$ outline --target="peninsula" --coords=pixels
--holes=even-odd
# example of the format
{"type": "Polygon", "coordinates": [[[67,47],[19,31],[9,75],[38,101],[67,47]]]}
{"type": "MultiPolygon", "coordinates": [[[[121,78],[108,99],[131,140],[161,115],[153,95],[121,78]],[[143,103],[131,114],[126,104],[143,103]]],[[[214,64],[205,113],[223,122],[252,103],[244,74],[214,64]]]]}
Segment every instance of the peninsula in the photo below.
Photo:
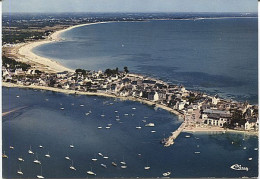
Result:
{"type": "Polygon", "coordinates": [[[6,43],[3,50],[2,85],[6,87],[32,88],[72,94],[87,95],[93,95],[120,98],[126,100],[131,100],[159,107],[179,116],[184,122],[180,127],[178,134],[174,131],[172,136],[161,141],[167,146],[171,145],[180,132],[184,131],[188,132],[205,131],[203,132],[218,131],[225,132],[226,130],[231,131],[245,132],[252,134],[257,134],[258,128],[258,105],[251,105],[246,102],[239,102],[228,99],[222,99],[217,96],[212,96],[199,92],[187,90],[184,86],[169,84],[163,81],[142,75],[130,73],[126,66],[121,72],[118,68],[114,69],[107,69],[104,71],[94,71],[82,69],[73,70],[66,67],[52,59],[41,57],[33,53],[32,49],[40,45],[61,40],[60,34],[66,31],[76,27],[100,23],[109,23],[108,22],[96,22],[80,24],[72,24],[76,26],[65,26],[58,28],[56,32],[51,33],[43,39],[39,40],[35,39],[24,43],[10,44],[6,43]]]}

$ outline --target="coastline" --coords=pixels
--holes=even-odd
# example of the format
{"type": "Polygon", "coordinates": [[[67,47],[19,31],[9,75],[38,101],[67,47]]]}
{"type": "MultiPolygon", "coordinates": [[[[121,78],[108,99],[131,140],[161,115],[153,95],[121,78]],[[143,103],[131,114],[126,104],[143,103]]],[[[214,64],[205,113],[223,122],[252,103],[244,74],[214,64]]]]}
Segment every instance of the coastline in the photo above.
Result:
{"type": "MultiPolygon", "coordinates": [[[[10,83],[4,82],[2,82],[2,87],[13,88],[21,88],[30,89],[43,90],[50,91],[67,94],[82,95],[96,96],[112,98],[116,98],[122,100],[128,100],[142,103],[151,106],[155,106],[167,111],[177,116],[179,121],[180,120],[184,120],[184,116],[182,114],[175,110],[166,106],[159,104],[157,104],[154,102],[146,100],[133,97],[129,97],[117,96],[112,94],[96,92],[85,92],[70,90],[58,88],[42,86],[38,86],[32,85],[27,86],[10,83]]],[[[255,132],[251,131],[242,131],[230,129],[226,129],[218,127],[185,127],[182,132],[191,133],[227,133],[225,132],[232,133],[242,133],[248,135],[253,135],[258,137],[258,131],[255,132]]]]}
{"type": "Polygon", "coordinates": [[[112,94],[96,92],[85,92],[70,90],[58,88],[42,86],[37,86],[33,85],[27,86],[10,83],[4,82],[2,82],[2,87],[6,87],[11,88],[9,87],[18,88],[22,88],[33,89],[50,91],[67,94],[81,95],[98,96],[113,98],[117,98],[123,100],[127,100],[134,101],[149,105],[150,106],[155,106],[163,109],[179,117],[179,119],[183,120],[183,115],[177,111],[173,109],[163,105],[159,104],[157,104],[154,102],[142,99],[132,97],[128,97],[118,96],[112,94]]]}
{"type": "Polygon", "coordinates": [[[105,23],[110,23],[108,22],[98,22],[96,23],[91,23],[83,24],[72,26],[69,27],[61,30],[56,31],[48,36],[46,39],[30,42],[20,45],[16,47],[16,54],[14,54],[19,60],[26,63],[31,62],[33,67],[37,66],[37,69],[41,71],[57,73],[57,72],[61,72],[65,71],[74,72],[74,70],[66,67],[64,66],[60,63],[50,58],[40,56],[34,53],[33,53],[32,49],[36,47],[41,45],[60,41],[61,40],[60,35],[65,32],[73,29],[79,27],[90,25],[105,23]]]}

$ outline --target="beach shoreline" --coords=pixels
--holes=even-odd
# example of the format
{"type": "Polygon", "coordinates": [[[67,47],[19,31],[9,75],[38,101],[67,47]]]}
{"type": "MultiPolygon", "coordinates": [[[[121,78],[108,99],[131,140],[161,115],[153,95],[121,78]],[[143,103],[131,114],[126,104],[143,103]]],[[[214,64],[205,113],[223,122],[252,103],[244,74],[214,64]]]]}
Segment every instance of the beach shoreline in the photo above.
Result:
{"type": "MultiPolygon", "coordinates": [[[[150,101],[133,97],[129,97],[117,96],[112,94],[96,92],[84,92],[72,90],[58,88],[32,85],[26,86],[12,83],[2,82],[2,87],[13,88],[19,88],[30,89],[43,90],[50,91],[67,94],[72,95],[83,95],[96,96],[112,98],[116,98],[122,100],[122,101],[126,100],[138,102],[151,106],[155,106],[167,111],[177,116],[179,120],[184,121],[184,116],[180,113],[177,111],[169,107],[150,101]]],[[[191,134],[196,133],[213,133],[211,132],[224,133],[228,132],[231,133],[241,133],[249,135],[253,135],[258,136],[258,130],[257,132],[247,131],[242,131],[230,129],[226,129],[218,127],[185,127],[182,132],[191,133],[191,134]]]]}
{"type": "Polygon", "coordinates": [[[35,47],[46,44],[61,41],[60,35],[65,32],[73,29],[79,27],[90,25],[106,23],[110,23],[108,22],[97,22],[95,23],[90,23],[82,24],[71,26],[67,28],[56,31],[48,36],[46,39],[29,42],[14,47],[16,52],[14,55],[18,59],[22,62],[27,63],[29,62],[34,68],[37,67],[37,69],[41,71],[54,73],[61,72],[65,71],[74,72],[74,69],[71,69],[65,66],[58,62],[53,59],[41,56],[36,54],[32,51],[35,47]]]}
{"type": "Polygon", "coordinates": [[[184,118],[182,114],[177,111],[173,109],[168,107],[161,104],[158,104],[154,102],[146,100],[133,97],[129,97],[117,96],[112,94],[96,92],[86,92],[71,90],[58,88],[42,86],[31,85],[27,86],[11,83],[6,82],[2,82],[2,87],[6,87],[11,88],[9,87],[16,88],[22,88],[33,89],[50,91],[67,94],[81,95],[98,96],[104,97],[115,98],[122,100],[127,100],[134,101],[149,105],[150,106],[154,106],[158,107],[178,116],[180,120],[183,120],[184,118]]]}

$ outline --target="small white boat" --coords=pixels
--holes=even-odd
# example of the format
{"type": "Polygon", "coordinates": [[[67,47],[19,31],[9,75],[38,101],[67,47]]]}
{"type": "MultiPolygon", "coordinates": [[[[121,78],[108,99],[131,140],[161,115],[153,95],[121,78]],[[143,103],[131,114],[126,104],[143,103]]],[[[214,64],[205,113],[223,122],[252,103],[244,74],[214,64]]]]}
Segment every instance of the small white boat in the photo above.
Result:
{"type": "Polygon", "coordinates": [[[141,121],[145,123],[146,121],[147,120],[143,120],[141,121]]]}
{"type": "Polygon", "coordinates": [[[123,161],[119,162],[123,165],[126,165],[126,162],[123,161]]]}
{"type": "Polygon", "coordinates": [[[108,167],[104,164],[101,164],[102,167],[106,168],[108,167]]]}
{"type": "Polygon", "coordinates": [[[192,137],[189,135],[184,136],[187,138],[188,138],[192,137]]]}
{"type": "Polygon", "coordinates": [[[90,114],[91,113],[85,113],[86,116],[90,114]]]}
{"type": "Polygon", "coordinates": [[[243,147],[244,150],[248,149],[246,148],[248,147],[243,147]]]}
{"type": "Polygon", "coordinates": [[[118,111],[115,111],[115,113],[118,113],[118,111]]]}
{"type": "Polygon", "coordinates": [[[107,159],[110,157],[105,156],[102,158],[107,159]]]}
{"type": "Polygon", "coordinates": [[[136,129],[141,129],[141,126],[137,126],[136,129]]]}
{"type": "Polygon", "coordinates": [[[31,148],[31,145],[30,148],[28,151],[29,154],[34,154],[31,148]]]}
{"type": "Polygon", "coordinates": [[[117,164],[114,162],[112,162],[112,165],[115,167],[117,167],[117,164]]]}
{"type": "Polygon", "coordinates": [[[151,133],[155,133],[157,131],[151,131],[151,133]]]}
{"type": "Polygon", "coordinates": [[[20,158],[19,156],[18,161],[23,162],[24,162],[24,160],[21,156],[20,158]]]}
{"type": "Polygon", "coordinates": [[[139,156],[141,156],[140,152],[138,155],[139,156]]]}
{"type": "Polygon", "coordinates": [[[164,175],[165,177],[170,175],[172,173],[170,172],[167,172],[163,173],[163,177],[164,175]]]}
{"type": "Polygon", "coordinates": [[[14,147],[13,146],[9,146],[10,149],[14,149],[14,147]]]}
{"type": "Polygon", "coordinates": [[[243,171],[248,171],[248,167],[244,167],[238,164],[235,164],[230,167],[230,168],[234,170],[243,171]]]}
{"type": "Polygon", "coordinates": [[[153,123],[149,123],[144,126],[148,127],[154,127],[156,125],[153,123]]]}
{"type": "Polygon", "coordinates": [[[79,106],[83,107],[85,105],[82,104],[79,106]]]}
{"type": "Polygon", "coordinates": [[[23,175],[23,173],[20,166],[19,165],[19,170],[17,170],[17,174],[22,175],[23,175]]]}
{"type": "Polygon", "coordinates": [[[149,170],[150,168],[151,167],[147,166],[143,168],[146,170],[149,170]]]}
{"type": "Polygon", "coordinates": [[[134,107],[131,109],[135,110],[137,108],[134,107]]]}
{"type": "Polygon", "coordinates": [[[108,126],[112,126],[112,124],[110,123],[108,124],[106,125],[108,126]]]}
{"type": "Polygon", "coordinates": [[[98,155],[103,157],[103,154],[102,153],[98,153],[98,155]]]}
{"type": "Polygon", "coordinates": [[[72,170],[76,171],[76,169],[73,165],[73,160],[71,160],[72,162],[71,166],[69,168],[72,170]]]}
{"type": "Polygon", "coordinates": [[[106,126],[106,129],[110,129],[111,127],[110,126],[106,126]]]}
{"type": "Polygon", "coordinates": [[[128,167],[126,165],[122,165],[121,168],[124,169],[128,167]]]}
{"type": "Polygon", "coordinates": [[[200,154],[200,152],[196,151],[197,152],[193,152],[196,154],[200,154]]]}
{"type": "Polygon", "coordinates": [[[121,116],[116,116],[116,118],[119,118],[121,116]]]}
{"type": "Polygon", "coordinates": [[[37,178],[43,179],[44,178],[42,174],[42,166],[41,168],[41,175],[37,175],[37,178]]]}
{"type": "Polygon", "coordinates": [[[42,163],[38,160],[36,158],[33,162],[37,164],[41,164],[42,163]]]}
{"type": "Polygon", "coordinates": [[[253,149],[257,151],[258,149],[259,148],[255,148],[253,149]]]}
{"type": "Polygon", "coordinates": [[[41,164],[42,163],[38,160],[38,156],[36,152],[36,158],[33,162],[37,164],[41,164]]]}
{"type": "Polygon", "coordinates": [[[70,160],[70,157],[66,156],[65,159],[70,160]]]}
{"type": "Polygon", "coordinates": [[[43,146],[41,145],[39,145],[39,148],[43,148],[43,146]]]}
{"type": "Polygon", "coordinates": [[[118,119],[117,117],[116,121],[120,121],[119,117],[118,119]]]}
{"type": "Polygon", "coordinates": [[[98,129],[102,129],[102,126],[98,126],[98,129]]]}
{"type": "Polygon", "coordinates": [[[94,161],[97,161],[99,159],[94,158],[90,160],[94,161]]]}
{"type": "Polygon", "coordinates": [[[253,158],[248,158],[249,161],[253,160],[251,159],[253,158]]]}
{"type": "Polygon", "coordinates": [[[7,158],[9,157],[5,154],[5,150],[3,154],[2,153],[2,158],[7,158]]]}
{"type": "Polygon", "coordinates": [[[45,157],[50,158],[50,156],[49,151],[45,156],[45,157]]]}
{"type": "Polygon", "coordinates": [[[59,109],[64,110],[63,106],[62,108],[59,109]]]}
{"type": "Polygon", "coordinates": [[[143,117],[146,119],[149,117],[145,116],[143,117]]]}
{"type": "Polygon", "coordinates": [[[72,144],[71,143],[70,148],[74,148],[74,145],[72,144]]]}
{"type": "Polygon", "coordinates": [[[102,113],[101,117],[105,117],[104,113],[103,115],[102,113]]]}
{"type": "Polygon", "coordinates": [[[21,96],[18,95],[15,97],[19,98],[21,96]]]}
{"type": "Polygon", "coordinates": [[[92,171],[92,167],[90,171],[87,171],[87,174],[90,175],[97,175],[92,171]]]}

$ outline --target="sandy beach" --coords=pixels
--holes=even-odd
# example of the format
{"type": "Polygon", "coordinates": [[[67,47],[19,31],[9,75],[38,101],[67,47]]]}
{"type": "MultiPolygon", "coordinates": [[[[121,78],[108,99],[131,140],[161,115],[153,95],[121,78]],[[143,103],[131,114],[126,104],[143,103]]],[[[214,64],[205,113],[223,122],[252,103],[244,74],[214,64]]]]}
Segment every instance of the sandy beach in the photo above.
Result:
{"type": "Polygon", "coordinates": [[[72,72],[75,70],[66,67],[61,64],[58,62],[52,59],[40,56],[32,52],[32,49],[36,47],[44,44],[56,42],[62,40],[60,37],[61,34],[67,31],[78,27],[96,24],[106,23],[110,23],[108,22],[96,22],[98,23],[93,23],[83,24],[72,26],[68,28],[57,31],[49,35],[47,39],[37,41],[29,42],[16,47],[17,49],[17,54],[15,54],[17,58],[21,61],[26,63],[29,62],[39,70],[47,72],[59,72],[68,71],[72,72]]]}

